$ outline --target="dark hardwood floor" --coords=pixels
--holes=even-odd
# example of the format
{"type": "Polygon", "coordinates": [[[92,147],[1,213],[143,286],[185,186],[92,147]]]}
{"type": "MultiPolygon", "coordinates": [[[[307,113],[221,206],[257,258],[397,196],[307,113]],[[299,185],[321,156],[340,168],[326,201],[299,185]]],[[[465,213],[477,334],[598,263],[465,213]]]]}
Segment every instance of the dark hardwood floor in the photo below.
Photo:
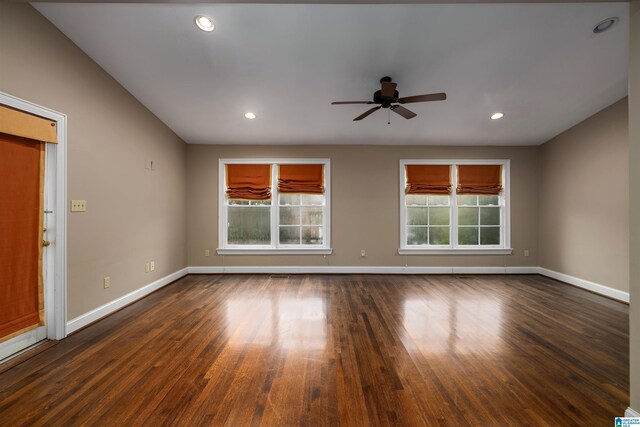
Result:
{"type": "Polygon", "coordinates": [[[0,426],[65,425],[270,425],[295,426],[300,425],[579,426],[612,426],[614,416],[622,416],[628,403],[628,306],[540,276],[479,276],[303,275],[279,278],[262,275],[192,275],[184,278],[0,374],[0,426]]]}

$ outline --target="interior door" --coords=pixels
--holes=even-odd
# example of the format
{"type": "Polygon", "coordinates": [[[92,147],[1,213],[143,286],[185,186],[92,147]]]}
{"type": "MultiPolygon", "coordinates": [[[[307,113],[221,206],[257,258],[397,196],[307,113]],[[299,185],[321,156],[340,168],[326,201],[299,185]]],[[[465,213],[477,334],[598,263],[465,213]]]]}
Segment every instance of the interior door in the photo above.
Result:
{"type": "Polygon", "coordinates": [[[0,345],[0,361],[5,358],[47,337],[45,325],[44,300],[44,273],[43,253],[45,249],[44,202],[45,143],[32,139],[0,133],[0,345]]]}

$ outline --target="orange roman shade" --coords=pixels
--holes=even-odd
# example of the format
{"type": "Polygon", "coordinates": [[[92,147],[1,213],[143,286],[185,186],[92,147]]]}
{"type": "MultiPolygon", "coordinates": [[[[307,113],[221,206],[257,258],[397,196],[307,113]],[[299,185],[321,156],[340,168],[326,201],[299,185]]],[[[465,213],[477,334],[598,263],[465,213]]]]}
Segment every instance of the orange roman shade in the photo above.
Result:
{"type": "Polygon", "coordinates": [[[492,195],[498,195],[502,190],[502,165],[458,165],[458,177],[457,194],[492,195]]]}
{"type": "Polygon", "coordinates": [[[324,194],[324,164],[287,164],[285,165],[279,165],[279,171],[278,192],[283,193],[324,194]]]}
{"type": "Polygon", "coordinates": [[[42,266],[42,241],[44,170],[44,146],[41,142],[0,133],[0,343],[42,323],[44,312],[42,266]]]}
{"type": "Polygon", "coordinates": [[[405,190],[406,194],[421,194],[446,195],[450,194],[452,185],[451,180],[450,165],[406,165],[406,179],[407,181],[405,190]]]}
{"type": "Polygon", "coordinates": [[[271,165],[267,164],[226,164],[226,170],[227,188],[226,193],[230,199],[259,200],[271,200],[271,165]]]}
{"type": "Polygon", "coordinates": [[[37,141],[52,143],[57,143],[57,133],[56,122],[10,108],[0,104],[0,133],[2,133],[31,139],[37,141]]]}

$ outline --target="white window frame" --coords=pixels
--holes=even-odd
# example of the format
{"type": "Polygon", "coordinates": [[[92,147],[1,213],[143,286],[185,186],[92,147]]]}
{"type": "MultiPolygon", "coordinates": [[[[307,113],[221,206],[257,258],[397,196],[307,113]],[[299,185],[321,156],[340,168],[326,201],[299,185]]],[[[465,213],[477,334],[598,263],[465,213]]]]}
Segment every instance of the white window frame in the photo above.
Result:
{"type": "Polygon", "coordinates": [[[401,159],[400,164],[400,241],[398,253],[403,255],[420,254],[442,255],[455,254],[459,255],[482,254],[492,255],[501,254],[511,254],[513,250],[511,246],[510,205],[510,161],[505,159],[465,159],[461,160],[443,159],[401,159]],[[456,199],[457,175],[454,170],[457,165],[501,165],[503,189],[501,196],[503,207],[501,211],[501,245],[458,245],[458,227],[457,220],[458,216],[456,199]],[[407,245],[407,214],[405,189],[406,185],[406,165],[450,165],[452,178],[452,192],[450,196],[450,245],[407,245]]]}
{"type": "Polygon", "coordinates": [[[245,254],[332,254],[330,220],[331,208],[330,159],[294,158],[255,159],[249,158],[242,159],[219,159],[218,172],[218,233],[219,239],[217,253],[223,255],[245,254]],[[325,193],[325,204],[323,208],[323,221],[324,243],[320,245],[282,245],[278,244],[279,228],[279,203],[278,180],[278,164],[324,164],[325,193]],[[271,215],[271,245],[227,245],[227,238],[226,175],[226,164],[271,164],[271,190],[272,194],[271,215]]]}

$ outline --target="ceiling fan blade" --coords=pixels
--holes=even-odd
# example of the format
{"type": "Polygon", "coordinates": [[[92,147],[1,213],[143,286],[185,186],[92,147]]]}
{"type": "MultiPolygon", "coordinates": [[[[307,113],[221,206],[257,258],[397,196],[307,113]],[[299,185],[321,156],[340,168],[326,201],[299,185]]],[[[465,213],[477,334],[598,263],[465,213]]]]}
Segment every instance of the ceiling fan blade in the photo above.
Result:
{"type": "Polygon", "coordinates": [[[339,102],[332,102],[331,105],[335,105],[352,104],[372,104],[375,102],[369,101],[343,101],[339,102]]]}
{"type": "Polygon", "coordinates": [[[398,99],[398,102],[402,104],[411,103],[423,102],[436,101],[442,101],[447,99],[446,93],[434,93],[432,94],[421,95],[415,96],[404,97],[398,99]]]}
{"type": "Polygon", "coordinates": [[[384,81],[380,84],[382,84],[381,95],[383,97],[389,98],[393,98],[394,97],[397,84],[393,82],[388,82],[384,81]]]}
{"type": "Polygon", "coordinates": [[[374,112],[381,108],[381,106],[377,106],[366,111],[366,112],[359,116],[353,119],[353,121],[359,121],[365,118],[374,112]]]}
{"type": "Polygon", "coordinates": [[[417,114],[399,105],[394,105],[390,107],[392,111],[400,115],[406,119],[410,119],[415,117],[418,115],[417,114]]]}

